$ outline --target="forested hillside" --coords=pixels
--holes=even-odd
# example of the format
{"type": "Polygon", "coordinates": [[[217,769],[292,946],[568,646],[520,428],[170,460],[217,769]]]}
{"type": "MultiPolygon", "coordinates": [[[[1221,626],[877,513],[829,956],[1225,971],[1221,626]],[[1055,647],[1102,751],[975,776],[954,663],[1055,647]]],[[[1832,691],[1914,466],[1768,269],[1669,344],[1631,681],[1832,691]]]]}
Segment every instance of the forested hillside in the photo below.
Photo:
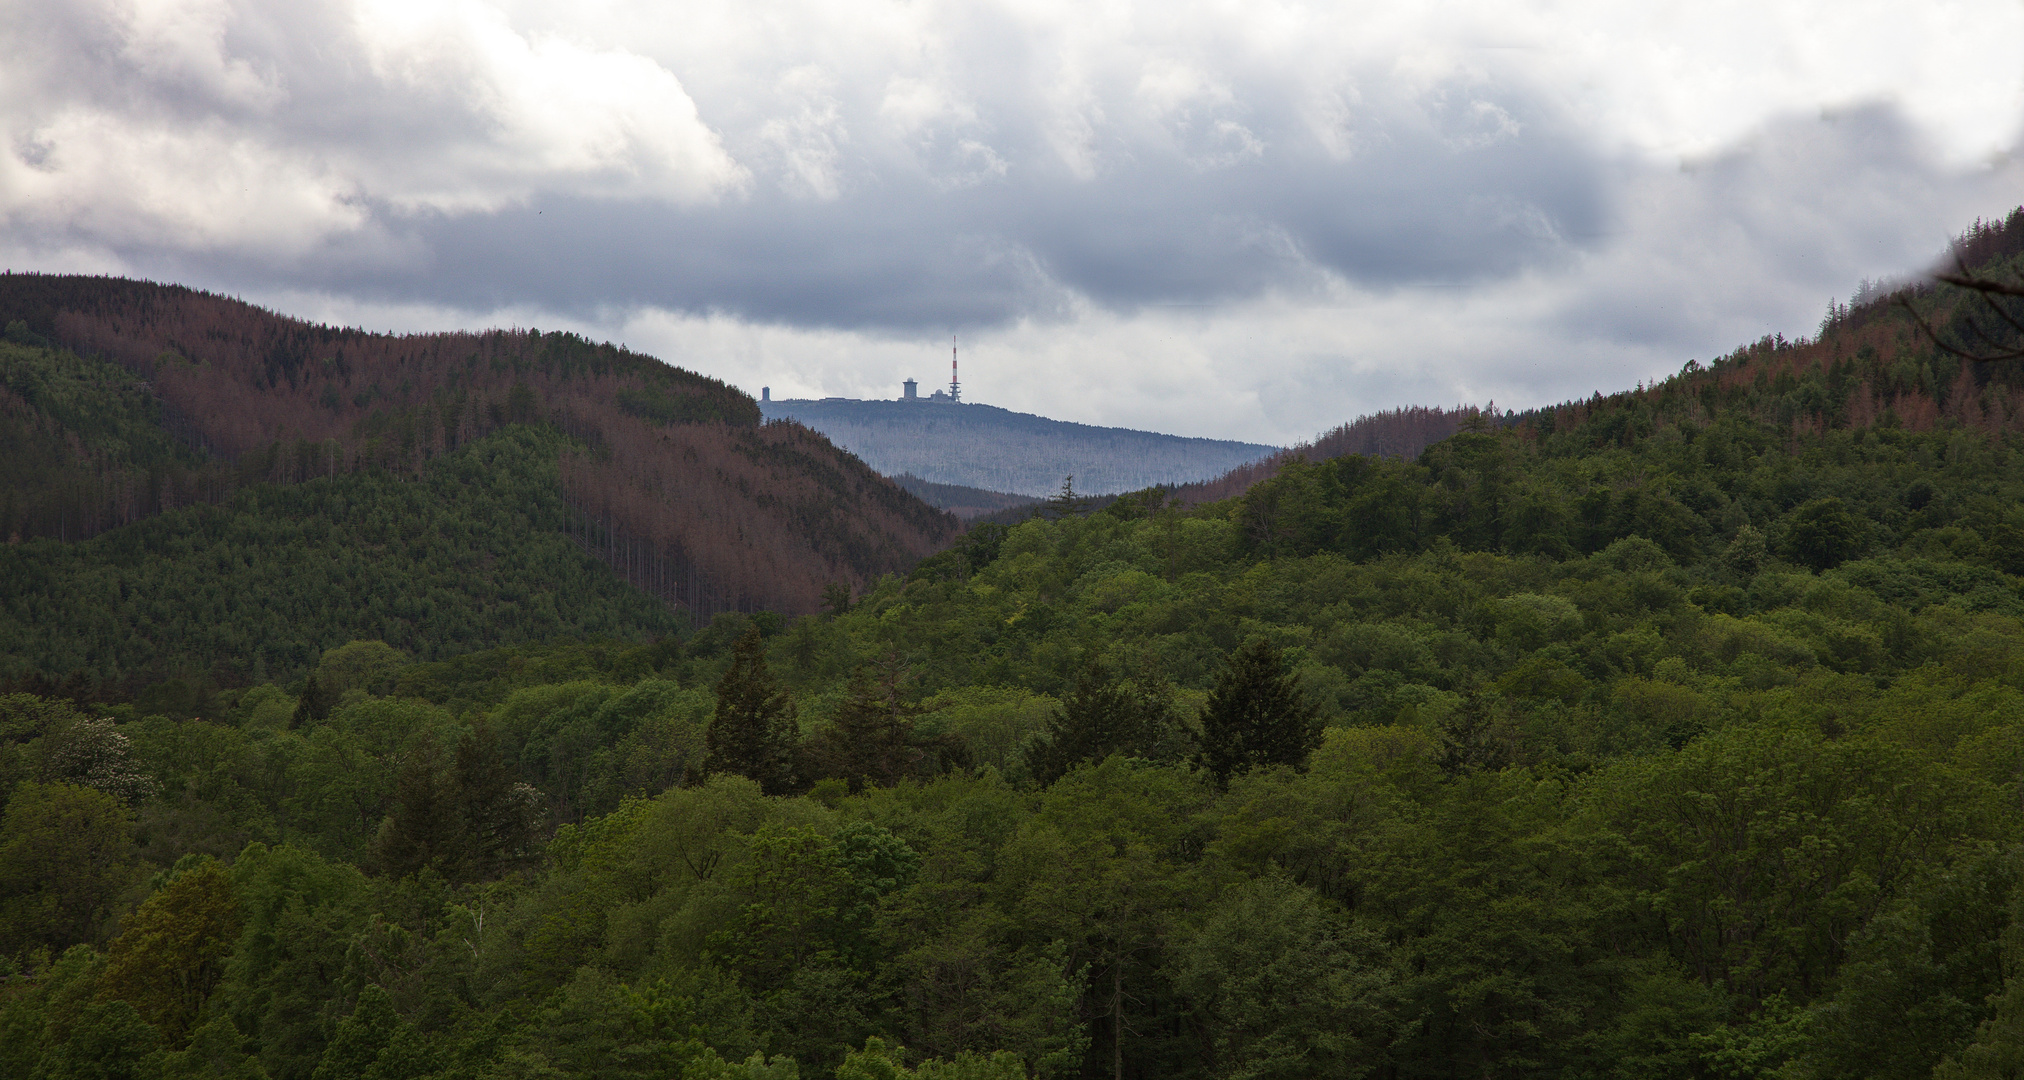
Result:
{"type": "Polygon", "coordinates": [[[1459,406],[1452,408],[1428,407],[1402,407],[1365,415],[1263,459],[1235,467],[1223,475],[1193,483],[1174,486],[1169,497],[1188,503],[1212,502],[1243,493],[1254,484],[1277,475],[1280,469],[1294,461],[1314,462],[1350,455],[1414,459],[1426,448],[1454,434],[1471,418],[1485,410],[1477,407],[1459,406]]]}
{"type": "Polygon", "coordinates": [[[652,595],[630,587],[587,550],[602,541],[563,500],[556,460],[569,441],[551,431],[515,426],[477,440],[432,461],[412,480],[371,469],[302,483],[247,485],[222,502],[176,509],[75,543],[40,540],[0,547],[0,658],[0,679],[37,671],[80,676],[115,693],[170,679],[214,689],[302,676],[328,647],[364,637],[386,641],[425,659],[508,643],[545,641],[557,636],[636,639],[674,633],[683,623],[677,613],[652,595]]]}
{"type": "MultiPolygon", "coordinates": [[[[1998,1079],[2024,1056],[2024,372],[1957,359],[1916,329],[1914,311],[1956,345],[1986,303],[1944,287],[1835,310],[1818,341],[1762,343],[1652,387],[1511,418],[1481,415],[1416,457],[1294,460],[1238,498],[1180,505],[1158,490],[967,532],[954,546],[858,594],[832,589],[820,615],[726,612],[694,631],[535,640],[447,656],[420,636],[386,641],[368,624],[298,677],[204,691],[178,683],[111,695],[52,671],[0,700],[1,1071],[11,1076],[953,1078],[1569,1077],[1998,1079]]],[[[1969,236],[1979,272],[2024,282],[2024,212],[1969,236]]]]}
{"type": "MultiPolygon", "coordinates": [[[[1621,424],[1651,424],[1647,409],[1683,409],[1682,396],[1715,400],[1729,416],[1744,414],[1769,425],[1866,426],[1879,421],[1927,430],[1944,415],[1976,427],[2014,422],[2016,376],[2009,370],[1952,363],[1959,357],[1924,347],[1929,332],[1940,332],[1947,343],[1973,355],[2003,355],[2005,340],[2013,351],[2021,322],[2013,299],[1992,310],[1964,290],[1911,285],[1895,290],[1875,290],[1867,284],[1854,305],[1833,305],[1815,339],[1796,342],[1770,336],[1707,367],[1691,362],[1678,377],[1631,394],[1602,396],[1512,418],[1474,407],[1396,409],[1365,416],[1256,463],[1240,466],[1213,480],[1175,487],[1170,496],[1185,502],[1209,502],[1240,494],[1295,460],[1313,463],[1350,455],[1411,458],[1470,423],[1520,423],[1530,431],[1549,433],[1601,410],[1621,424]],[[1910,302],[1920,318],[1909,317],[1903,303],[1910,302]]],[[[1978,222],[1958,240],[1949,259],[2020,287],[2016,258],[2024,249],[2024,214],[2015,211],[2002,222],[1978,222]]]]}
{"type": "Polygon", "coordinates": [[[833,581],[862,586],[907,566],[948,539],[955,524],[807,430],[794,425],[764,425],[752,399],[720,382],[615,347],[539,330],[396,336],[302,323],[229,299],[178,287],[118,279],[9,274],[0,277],[0,317],[8,336],[0,351],[0,439],[24,452],[11,458],[0,535],[75,539],[191,502],[220,502],[239,486],[371,471],[415,479],[436,459],[510,424],[548,423],[576,441],[559,449],[561,497],[605,538],[597,550],[633,584],[691,611],[767,608],[807,612],[833,581]]]}

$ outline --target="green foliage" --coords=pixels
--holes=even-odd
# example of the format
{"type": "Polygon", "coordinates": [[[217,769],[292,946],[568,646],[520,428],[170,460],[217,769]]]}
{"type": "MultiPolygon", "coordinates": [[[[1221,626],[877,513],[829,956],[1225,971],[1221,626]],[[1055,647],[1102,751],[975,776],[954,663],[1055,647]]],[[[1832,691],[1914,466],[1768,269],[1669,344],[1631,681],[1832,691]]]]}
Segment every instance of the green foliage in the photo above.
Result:
{"type": "Polygon", "coordinates": [[[38,541],[0,547],[0,576],[12,584],[0,597],[0,654],[19,670],[82,671],[113,681],[188,668],[206,672],[222,659],[228,672],[301,671],[347,641],[375,640],[428,660],[489,646],[550,638],[667,633],[677,626],[667,608],[622,584],[567,537],[555,463],[558,437],[513,427],[433,461],[419,484],[372,471],[292,484],[242,489],[227,505],[180,508],[81,543],[38,541]]]}
{"type": "Polygon", "coordinates": [[[51,348],[17,321],[19,329],[0,341],[0,540],[16,541],[37,536],[79,539],[147,512],[160,497],[163,482],[196,474],[203,462],[202,456],[179,443],[162,425],[162,407],[135,376],[115,365],[51,348]]]}
{"type": "MultiPolygon", "coordinates": [[[[52,672],[104,663],[132,680],[25,678],[0,699],[0,1071],[10,1076],[793,1077],[1953,1077],[2014,1075],[2024,1042],[2018,805],[2024,797],[2024,584],[2019,581],[2019,442],[1970,417],[1809,426],[1858,392],[1832,364],[1795,373],[1775,343],[1658,389],[1470,429],[1413,460],[1296,462],[1232,502],[1188,508],[1148,496],[971,532],[948,551],[809,617],[727,612],[697,631],[648,609],[553,530],[552,437],[521,429],[466,443],[418,481],[356,475],[266,490],[75,545],[18,544],[7,602],[47,639],[4,654],[52,672]],[[234,584],[234,607],[174,577],[234,584]],[[153,526],[161,551],[110,558],[153,526]],[[91,636],[126,619],[146,647],[91,636]]],[[[623,358],[557,341],[549,363],[612,366],[623,358]]],[[[1960,380],[1928,357],[1903,356],[1911,381],[1960,380]]],[[[1954,400],[2009,408],[1997,377],[1954,400]]]]}
{"type": "Polygon", "coordinates": [[[356,1006],[340,1023],[310,1080],[414,1080],[435,1071],[439,1063],[432,1048],[411,1023],[395,1011],[390,996],[379,986],[369,985],[360,992],[356,1006]]]}
{"type": "Polygon", "coordinates": [[[1176,715],[1172,688],[1156,670],[1143,671],[1134,679],[1119,678],[1099,662],[1091,663],[1078,675],[1074,690],[1051,717],[1044,738],[1035,741],[1027,750],[1027,763],[1034,778],[1050,784],[1081,763],[1099,761],[1114,754],[1169,762],[1181,759],[1184,734],[1176,715]]]}
{"type": "Polygon", "coordinates": [[[616,401],[625,412],[659,424],[685,424],[718,422],[749,426],[760,422],[758,405],[744,395],[676,393],[657,387],[642,389],[620,389],[616,401]]]}
{"type": "Polygon", "coordinates": [[[453,881],[493,878],[523,859],[531,846],[541,797],[532,786],[519,782],[507,766],[491,729],[482,722],[460,732],[453,754],[446,753],[433,736],[426,733],[409,746],[390,795],[390,810],[375,839],[374,861],[388,874],[399,878],[429,870],[453,881]]]}
{"type": "Polygon", "coordinates": [[[1817,571],[1831,569],[1852,558],[1860,551],[1868,531],[1867,523],[1850,512],[1840,499],[1830,497],[1810,501],[1794,510],[1786,524],[1785,553],[1792,559],[1817,571]]]}
{"type": "Polygon", "coordinates": [[[129,1003],[117,1000],[86,1005],[77,1017],[67,1040],[44,1056],[31,1077],[35,1080],[144,1080],[160,1040],[158,1034],[129,1003]]]}
{"type": "Polygon", "coordinates": [[[45,700],[28,694],[0,695],[0,737],[5,757],[0,759],[0,783],[11,784],[23,779],[90,787],[130,804],[154,793],[157,783],[135,760],[131,741],[110,719],[82,714],[70,702],[45,700]]]}
{"type": "Polygon", "coordinates": [[[130,836],[131,815],[118,798],[96,789],[70,784],[25,782],[15,789],[0,820],[0,956],[39,946],[49,948],[101,940],[118,912],[116,906],[139,872],[130,836]]]}
{"type": "Polygon", "coordinates": [[[374,694],[384,694],[391,690],[400,671],[410,663],[408,655],[380,641],[354,641],[345,645],[325,651],[312,677],[320,680],[322,692],[340,700],[350,690],[359,690],[374,694]]]}
{"type": "Polygon", "coordinates": [[[1229,887],[1175,959],[1177,987],[1204,1008],[1215,1036],[1216,1074],[1244,1078],[1333,1076],[1356,1077],[1368,1073],[1399,1024],[1390,1013],[1393,976],[1384,963],[1382,944],[1375,936],[1343,924],[1312,892],[1284,877],[1269,876],[1229,887]]]}
{"type": "Polygon", "coordinates": [[[833,708],[831,727],[813,734],[803,746],[800,774],[808,780],[842,780],[853,794],[869,785],[886,786],[970,765],[968,746],[959,736],[928,735],[917,730],[916,720],[924,709],[907,697],[908,672],[896,653],[888,652],[883,658],[858,666],[843,691],[844,699],[833,708]]]}
{"type": "Polygon", "coordinates": [[[100,997],[129,1003],[169,1043],[179,1045],[190,1034],[207,999],[222,977],[239,932],[239,906],[228,873],[214,860],[198,856],[123,920],[121,934],[110,945],[107,967],[100,980],[100,997]]]}
{"type": "Polygon", "coordinates": [[[866,1039],[863,1049],[850,1051],[834,1072],[837,1080],[981,1080],[1024,1080],[1028,1075],[1024,1065],[1016,1055],[1004,1050],[988,1056],[965,1052],[952,1060],[930,1059],[911,1069],[903,1064],[904,1048],[891,1046],[877,1036],[866,1039]]]}
{"type": "Polygon", "coordinates": [[[336,701],[337,695],[332,688],[327,686],[312,672],[305,680],[303,688],[288,722],[290,727],[299,727],[328,719],[330,712],[336,701]]]}
{"type": "Polygon", "coordinates": [[[1301,768],[1320,740],[1321,726],[1317,710],[1301,691],[1298,673],[1287,673],[1281,651],[1267,639],[1257,638],[1233,654],[1210,693],[1201,717],[1201,764],[1223,785],[1235,773],[1275,765],[1301,768]]]}
{"type": "Polygon", "coordinates": [[[786,690],[778,688],[768,668],[758,627],[750,627],[736,644],[730,666],[716,685],[717,706],[707,731],[707,771],[741,775],[758,783],[769,795],[787,791],[793,782],[793,754],[798,728],[793,700],[786,690]]]}

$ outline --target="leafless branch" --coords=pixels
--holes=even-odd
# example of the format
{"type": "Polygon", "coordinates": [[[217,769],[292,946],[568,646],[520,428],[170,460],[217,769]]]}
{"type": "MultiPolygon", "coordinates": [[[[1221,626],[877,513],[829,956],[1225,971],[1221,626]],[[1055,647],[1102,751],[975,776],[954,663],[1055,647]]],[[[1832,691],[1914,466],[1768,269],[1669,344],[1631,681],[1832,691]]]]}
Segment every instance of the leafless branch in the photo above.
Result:
{"type": "MultiPolygon", "coordinates": [[[[1974,292],[1985,308],[2009,327],[2014,334],[2024,335],[2024,322],[2005,305],[2003,298],[2024,298],[2024,286],[1977,275],[1968,270],[1957,251],[1955,258],[1956,273],[1934,275],[1935,280],[1974,292]]],[[[1911,317],[1922,333],[1937,346],[1949,353],[1977,363],[1989,363],[2024,358],[2024,345],[2005,345],[1973,319],[1967,321],[1966,330],[1995,351],[1974,353],[1946,342],[1914,307],[1909,296],[1899,295],[1897,302],[1911,317]]]]}

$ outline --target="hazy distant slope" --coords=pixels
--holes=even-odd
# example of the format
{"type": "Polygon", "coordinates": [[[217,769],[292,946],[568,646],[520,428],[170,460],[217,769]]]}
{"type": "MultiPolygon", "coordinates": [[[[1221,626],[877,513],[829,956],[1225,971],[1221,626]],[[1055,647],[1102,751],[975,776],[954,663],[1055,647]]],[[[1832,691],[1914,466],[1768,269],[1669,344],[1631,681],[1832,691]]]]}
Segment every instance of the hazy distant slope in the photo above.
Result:
{"type": "Polygon", "coordinates": [[[1036,497],[1016,495],[960,485],[934,483],[905,473],[891,478],[899,485],[931,505],[949,512],[961,519],[970,520],[1009,510],[1038,505],[1036,497]]]}
{"type": "Polygon", "coordinates": [[[1184,503],[1212,502],[1243,493],[1253,485],[1276,475],[1285,464],[1295,460],[1317,462],[1352,454],[1379,457],[1412,458],[1458,431],[1466,420],[1481,411],[1469,405],[1452,408],[1409,406],[1363,416],[1323,433],[1314,439],[1277,452],[1268,458],[1240,465],[1219,477],[1177,487],[1171,498],[1184,503]]]}
{"type": "Polygon", "coordinates": [[[143,395],[120,407],[145,412],[198,456],[186,462],[160,452],[91,451],[64,465],[80,483],[22,485],[13,502],[0,498],[9,535],[86,535],[174,506],[222,500],[235,486],[375,469],[417,478],[429,462],[509,424],[553,424],[583,445],[561,455],[559,478],[565,503],[594,523],[595,552],[635,585],[695,611],[766,607],[793,612],[812,610],[830,581],[866,588],[884,574],[904,570],[952,536],[957,524],[804,427],[762,423],[755,401],[724,383],[629,351],[564,334],[524,330],[394,336],[306,323],[224,297],[180,287],[117,278],[0,274],[0,323],[16,327],[9,344],[32,350],[46,342],[118,365],[130,380],[64,378],[34,386],[10,384],[0,401],[7,441],[54,463],[60,443],[36,426],[59,422],[70,399],[143,395]]]}
{"type": "Polygon", "coordinates": [[[1194,438],[1060,421],[981,404],[827,399],[762,402],[760,407],[768,419],[791,418],[822,433],[888,477],[906,473],[930,482],[1034,496],[1058,493],[1064,478],[1072,474],[1077,491],[1108,494],[1209,479],[1277,452],[1275,447],[1241,442],[1194,438]]]}

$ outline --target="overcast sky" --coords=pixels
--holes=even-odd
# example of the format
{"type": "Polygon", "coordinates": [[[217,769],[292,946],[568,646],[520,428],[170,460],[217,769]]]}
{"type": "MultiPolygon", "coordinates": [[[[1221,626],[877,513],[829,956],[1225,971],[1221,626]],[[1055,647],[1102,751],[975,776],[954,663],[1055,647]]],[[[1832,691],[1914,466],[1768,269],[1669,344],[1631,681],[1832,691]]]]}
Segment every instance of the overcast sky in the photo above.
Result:
{"type": "Polygon", "coordinates": [[[1392,3],[841,0],[691,4],[621,0],[0,0],[0,264],[19,269],[128,273],[228,292],[291,314],[388,330],[537,325],[607,338],[774,396],[897,396],[900,379],[946,380],[950,334],[962,337],[966,398],[1067,419],[1283,443],[1382,407],[1467,402],[1523,407],[1635,384],[1769,333],[1805,334],[1863,279],[1919,270],[1965,224],[2024,203],[2024,0],[1947,3],[1392,3]]]}

